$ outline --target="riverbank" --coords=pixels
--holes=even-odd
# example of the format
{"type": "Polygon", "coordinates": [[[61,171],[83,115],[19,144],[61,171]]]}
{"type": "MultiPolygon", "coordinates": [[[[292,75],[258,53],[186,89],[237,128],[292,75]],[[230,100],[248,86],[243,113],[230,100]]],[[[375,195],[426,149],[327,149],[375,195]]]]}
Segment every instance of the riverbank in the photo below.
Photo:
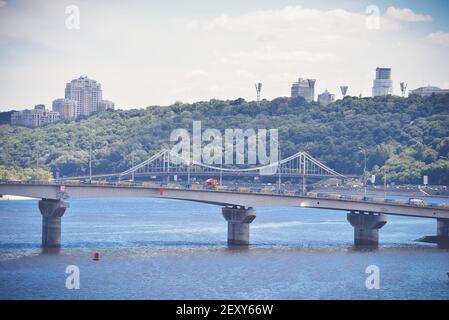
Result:
{"type": "Polygon", "coordinates": [[[18,196],[10,195],[3,195],[1,196],[0,197],[0,201],[6,201],[15,200],[13,201],[20,200],[30,200],[34,198],[18,196]]]}

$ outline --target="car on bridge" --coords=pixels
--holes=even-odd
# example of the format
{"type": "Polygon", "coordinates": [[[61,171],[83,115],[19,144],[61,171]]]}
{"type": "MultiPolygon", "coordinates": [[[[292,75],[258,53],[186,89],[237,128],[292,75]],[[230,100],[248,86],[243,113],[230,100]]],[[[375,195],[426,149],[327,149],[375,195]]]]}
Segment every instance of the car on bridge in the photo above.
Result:
{"type": "Polygon", "coordinates": [[[424,206],[425,204],[424,200],[420,198],[409,198],[408,204],[418,206],[424,206]]]}
{"type": "Polygon", "coordinates": [[[219,182],[215,179],[214,178],[210,178],[205,181],[205,188],[208,189],[218,189],[219,185],[220,186],[219,182]]]}

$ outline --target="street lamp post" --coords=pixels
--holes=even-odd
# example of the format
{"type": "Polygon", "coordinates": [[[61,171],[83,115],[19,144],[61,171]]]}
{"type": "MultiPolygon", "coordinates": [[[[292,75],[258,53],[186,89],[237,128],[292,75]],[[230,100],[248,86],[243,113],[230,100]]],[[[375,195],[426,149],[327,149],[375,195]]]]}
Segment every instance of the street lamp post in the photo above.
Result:
{"type": "Polygon", "coordinates": [[[305,195],[306,195],[307,188],[306,185],[306,157],[303,153],[302,158],[302,168],[302,194],[305,195]]]}
{"type": "Polygon", "coordinates": [[[280,152],[281,152],[279,147],[278,152],[278,163],[277,167],[278,171],[278,192],[280,195],[281,191],[281,166],[280,161],[281,157],[280,152]]]}
{"type": "Polygon", "coordinates": [[[36,173],[39,168],[39,154],[40,153],[36,152],[36,173]]]}
{"type": "Polygon", "coordinates": [[[219,181],[220,186],[223,186],[223,158],[224,148],[222,147],[220,158],[220,183],[219,181]]]}
{"type": "Polygon", "coordinates": [[[362,152],[364,155],[364,168],[363,172],[364,178],[364,194],[366,197],[367,193],[367,185],[366,168],[367,170],[366,165],[367,163],[366,150],[362,148],[359,148],[362,152]]]}
{"type": "Polygon", "coordinates": [[[35,180],[39,180],[36,178],[38,177],[39,161],[40,152],[39,151],[39,141],[36,141],[35,148],[36,167],[36,171],[34,177],[35,180]]]}
{"type": "Polygon", "coordinates": [[[188,184],[190,188],[190,159],[187,164],[188,181],[188,184]]]}
{"type": "Polygon", "coordinates": [[[221,161],[220,166],[220,186],[224,185],[223,184],[223,165],[221,161]]]}
{"type": "MultiPolygon", "coordinates": [[[[132,162],[131,167],[134,168],[135,159],[134,154],[134,150],[132,154],[132,158],[131,160],[132,162]]],[[[135,173],[133,169],[132,174],[132,182],[134,182],[135,178],[135,173]]]]}
{"type": "Polygon", "coordinates": [[[92,183],[92,146],[90,146],[89,151],[89,182],[92,183]]]}

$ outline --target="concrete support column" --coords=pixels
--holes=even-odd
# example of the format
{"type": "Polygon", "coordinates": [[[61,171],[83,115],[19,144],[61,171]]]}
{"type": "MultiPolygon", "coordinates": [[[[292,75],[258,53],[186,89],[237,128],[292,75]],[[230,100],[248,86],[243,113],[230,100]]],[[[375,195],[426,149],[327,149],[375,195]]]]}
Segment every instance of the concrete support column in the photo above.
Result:
{"type": "Polygon", "coordinates": [[[69,204],[60,200],[43,199],[39,201],[39,209],[42,215],[43,220],[42,227],[42,248],[59,248],[61,245],[61,218],[66,210],[69,206],[69,204]]]}
{"type": "Polygon", "coordinates": [[[235,207],[226,207],[222,209],[223,216],[228,223],[228,246],[241,245],[249,245],[250,234],[250,230],[249,226],[252,221],[256,218],[256,212],[252,207],[247,208],[234,206],[235,207]]]}
{"type": "Polygon", "coordinates": [[[437,242],[439,247],[444,248],[449,248],[449,219],[443,219],[439,218],[438,220],[437,218],[437,242]]]}
{"type": "Polygon", "coordinates": [[[351,224],[354,228],[354,244],[357,246],[377,246],[379,241],[379,229],[383,227],[386,223],[386,217],[382,214],[376,214],[352,211],[347,214],[347,219],[351,224]]]}
{"type": "Polygon", "coordinates": [[[438,247],[444,249],[449,248],[449,219],[442,218],[438,218],[437,221],[437,234],[435,235],[424,236],[414,241],[420,242],[433,243],[438,244],[438,247]]]}

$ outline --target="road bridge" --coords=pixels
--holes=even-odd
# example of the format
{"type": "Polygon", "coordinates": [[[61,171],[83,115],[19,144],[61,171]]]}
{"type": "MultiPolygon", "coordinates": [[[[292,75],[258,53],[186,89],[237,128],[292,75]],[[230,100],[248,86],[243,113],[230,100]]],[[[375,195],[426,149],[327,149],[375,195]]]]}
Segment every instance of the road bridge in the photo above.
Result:
{"type": "Polygon", "coordinates": [[[378,199],[367,200],[338,197],[313,196],[290,194],[278,194],[262,192],[247,192],[223,190],[199,190],[182,187],[149,187],[125,185],[100,185],[90,184],[68,185],[45,183],[22,183],[6,182],[0,184],[0,194],[22,196],[41,199],[39,203],[39,209],[43,217],[42,240],[42,246],[46,248],[61,247],[61,220],[65,211],[69,206],[68,202],[72,199],[95,198],[115,198],[119,197],[128,198],[137,197],[160,198],[206,203],[223,207],[222,212],[225,219],[228,223],[228,245],[248,245],[250,241],[250,224],[256,217],[256,207],[290,207],[323,209],[343,211],[347,213],[347,219],[354,228],[354,244],[376,246],[379,241],[379,231],[385,224],[387,215],[431,218],[437,220],[437,231],[435,236],[425,237],[424,241],[437,243],[441,247],[447,247],[449,243],[449,207],[423,204],[415,205],[404,202],[385,202],[378,199]]]}

